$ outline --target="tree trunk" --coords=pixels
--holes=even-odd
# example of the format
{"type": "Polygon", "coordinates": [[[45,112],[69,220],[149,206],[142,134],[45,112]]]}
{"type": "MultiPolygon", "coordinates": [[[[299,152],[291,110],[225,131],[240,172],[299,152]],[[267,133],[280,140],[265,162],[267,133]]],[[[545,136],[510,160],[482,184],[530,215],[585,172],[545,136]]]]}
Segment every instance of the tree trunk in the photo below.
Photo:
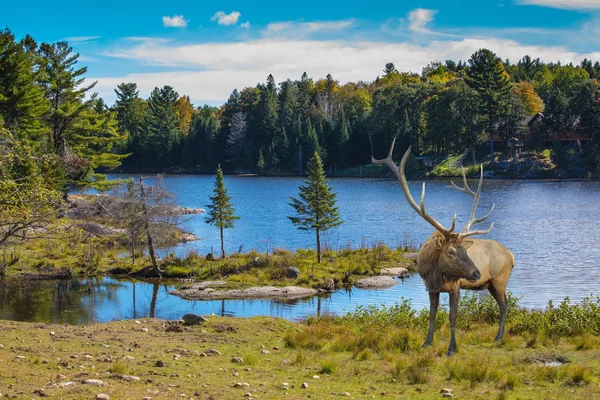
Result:
{"type": "Polygon", "coordinates": [[[493,137],[494,139],[493,130],[493,118],[491,114],[492,113],[488,114],[488,123],[490,147],[490,157],[491,155],[490,164],[493,166],[495,164],[494,155],[494,146],[493,137]]]}
{"type": "Polygon", "coordinates": [[[321,252],[320,235],[320,231],[317,227],[316,232],[317,247],[318,263],[321,263],[321,252]]]}
{"type": "Polygon", "coordinates": [[[222,258],[225,259],[224,239],[224,236],[223,227],[220,227],[220,234],[221,244],[222,258]]]}
{"type": "Polygon", "coordinates": [[[158,265],[154,248],[152,234],[151,234],[149,218],[147,209],[146,204],[145,189],[144,191],[143,177],[140,176],[140,189],[142,204],[142,208],[144,219],[144,225],[146,233],[149,253],[151,258],[153,271],[157,276],[161,277],[161,272],[158,265]]]}
{"type": "Polygon", "coordinates": [[[490,160],[490,164],[493,166],[495,162],[494,158],[494,146],[493,135],[490,131],[489,140],[490,138],[490,155],[491,159],[490,160]]]}

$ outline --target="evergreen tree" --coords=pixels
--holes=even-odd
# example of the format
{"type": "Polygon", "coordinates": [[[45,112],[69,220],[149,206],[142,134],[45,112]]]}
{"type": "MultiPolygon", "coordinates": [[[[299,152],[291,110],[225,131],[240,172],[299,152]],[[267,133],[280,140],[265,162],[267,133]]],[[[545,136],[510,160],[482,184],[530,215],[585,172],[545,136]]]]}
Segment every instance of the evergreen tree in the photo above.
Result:
{"type": "Polygon", "coordinates": [[[260,174],[264,173],[265,166],[265,162],[264,157],[262,151],[262,149],[260,149],[259,152],[259,156],[256,167],[260,174]]]}
{"type": "Polygon", "coordinates": [[[37,82],[41,77],[42,72],[38,67],[38,58],[35,50],[37,46],[34,40],[28,36],[19,42],[16,42],[14,36],[8,28],[0,31],[0,118],[3,122],[5,127],[9,129],[19,138],[31,140],[39,139],[46,129],[42,122],[43,115],[47,112],[49,105],[44,95],[44,90],[37,82]]]}
{"type": "Polygon", "coordinates": [[[225,187],[223,175],[220,165],[217,168],[214,192],[214,195],[210,197],[211,204],[207,205],[208,211],[208,215],[205,222],[219,228],[220,234],[222,258],[225,259],[224,238],[224,229],[234,227],[234,222],[240,218],[239,216],[235,216],[234,213],[235,209],[231,203],[231,197],[229,196],[225,187]]]}
{"type": "MultiPolygon", "coordinates": [[[[95,173],[96,168],[113,168],[119,165],[126,155],[113,154],[113,146],[122,142],[124,138],[117,130],[115,116],[102,105],[99,106],[99,99],[94,95],[87,97],[89,92],[97,82],[84,86],[86,67],[76,69],[79,54],[73,54],[72,49],[67,42],[58,42],[54,44],[43,43],[39,50],[44,73],[42,83],[50,108],[47,114],[47,120],[51,133],[50,141],[56,154],[61,158],[72,186],[90,186],[100,189],[107,189],[109,185],[103,175],[95,173]]],[[[113,184],[122,184],[120,180],[113,184]]]]}
{"type": "Polygon", "coordinates": [[[136,170],[140,168],[140,164],[144,158],[143,137],[143,130],[144,118],[147,107],[147,103],[138,96],[138,89],[136,83],[121,83],[115,90],[117,98],[114,108],[117,114],[118,127],[119,131],[122,135],[126,135],[127,139],[122,152],[131,153],[133,154],[124,161],[125,165],[131,166],[136,170]]]}
{"type": "Polygon", "coordinates": [[[470,67],[467,71],[466,82],[481,95],[481,112],[486,118],[490,147],[491,164],[494,165],[494,133],[498,116],[498,112],[501,104],[506,98],[511,89],[510,77],[507,73],[501,60],[496,54],[486,49],[481,49],[474,53],[469,60],[470,67]]]}
{"type": "Polygon", "coordinates": [[[176,114],[175,104],[179,96],[170,85],[162,88],[155,88],[152,92],[148,101],[148,108],[145,120],[145,124],[144,147],[151,157],[153,156],[158,160],[160,164],[168,165],[168,158],[174,149],[178,148],[182,137],[182,133],[179,127],[179,121],[176,114]]]}
{"type": "Polygon", "coordinates": [[[336,194],[332,192],[332,188],[328,184],[325,175],[322,162],[318,152],[315,152],[308,164],[309,175],[304,186],[299,187],[299,199],[292,198],[289,204],[295,209],[297,216],[287,218],[301,230],[315,230],[316,236],[317,251],[319,264],[321,261],[321,250],[320,233],[329,229],[340,225],[343,221],[340,219],[338,207],[336,205],[336,194]]]}

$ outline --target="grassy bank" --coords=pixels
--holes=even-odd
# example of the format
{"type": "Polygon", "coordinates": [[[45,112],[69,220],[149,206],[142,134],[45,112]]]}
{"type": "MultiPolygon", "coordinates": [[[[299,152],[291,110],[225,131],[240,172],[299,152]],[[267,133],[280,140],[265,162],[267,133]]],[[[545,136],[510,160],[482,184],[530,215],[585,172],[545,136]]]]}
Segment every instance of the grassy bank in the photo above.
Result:
{"type": "Polygon", "coordinates": [[[600,398],[600,341],[597,336],[600,317],[595,311],[597,300],[578,307],[565,303],[538,313],[521,310],[512,300],[507,337],[499,344],[492,343],[497,325],[490,320],[494,314],[493,300],[469,298],[461,303],[458,332],[459,352],[451,359],[444,355],[449,340],[445,313],[440,314],[435,344],[426,350],[419,347],[425,336],[426,313],[413,311],[406,303],[386,309],[360,309],[343,317],[314,319],[302,324],[279,319],[260,317],[242,319],[211,317],[201,326],[185,327],[175,322],[155,320],[126,321],[79,327],[3,321],[0,330],[0,374],[3,378],[0,390],[5,395],[30,398],[40,389],[54,398],[73,399],[92,399],[102,392],[114,399],[168,398],[221,399],[242,399],[249,392],[253,398],[270,399],[332,398],[348,394],[352,398],[371,398],[390,399],[405,398],[438,399],[442,388],[449,388],[456,398],[513,399],[563,399],[600,398]],[[81,383],[88,379],[102,380],[106,387],[81,383]],[[570,330],[554,329],[578,321],[570,330]],[[210,348],[218,350],[220,355],[209,355],[210,348]],[[241,357],[242,363],[232,362],[233,357],[241,357]]]}
{"type": "MultiPolygon", "coordinates": [[[[239,287],[262,285],[284,286],[291,285],[318,288],[326,286],[329,280],[333,279],[337,286],[350,285],[362,277],[379,274],[380,268],[401,267],[414,270],[414,263],[404,257],[405,252],[415,250],[407,244],[403,247],[392,249],[382,244],[375,244],[370,247],[324,252],[322,263],[318,265],[316,251],[309,249],[300,249],[295,252],[279,249],[268,254],[251,251],[246,253],[234,254],[223,260],[191,252],[186,257],[177,257],[172,254],[165,257],[160,264],[164,278],[183,278],[197,280],[209,280],[226,279],[232,286],[239,287]],[[300,272],[300,277],[296,279],[287,278],[285,272],[287,267],[296,267],[300,272]]],[[[120,244],[120,238],[114,234],[101,237],[91,237],[76,229],[71,229],[66,233],[43,239],[30,240],[20,245],[18,249],[7,251],[8,257],[14,257],[16,261],[8,266],[6,276],[53,276],[64,273],[74,276],[125,275],[134,275],[151,264],[149,258],[139,251],[134,262],[128,255],[127,249],[120,244]]]]}

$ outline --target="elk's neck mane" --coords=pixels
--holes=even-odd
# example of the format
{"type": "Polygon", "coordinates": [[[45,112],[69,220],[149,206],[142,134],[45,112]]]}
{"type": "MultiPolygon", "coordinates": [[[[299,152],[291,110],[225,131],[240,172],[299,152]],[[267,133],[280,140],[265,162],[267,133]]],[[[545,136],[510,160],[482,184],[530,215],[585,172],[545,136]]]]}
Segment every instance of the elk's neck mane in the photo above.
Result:
{"type": "Polygon", "coordinates": [[[425,282],[426,287],[429,292],[440,292],[444,284],[451,279],[444,274],[444,269],[439,264],[439,258],[442,247],[438,244],[444,239],[441,233],[435,231],[428,239],[419,251],[418,264],[418,272],[425,282]]]}

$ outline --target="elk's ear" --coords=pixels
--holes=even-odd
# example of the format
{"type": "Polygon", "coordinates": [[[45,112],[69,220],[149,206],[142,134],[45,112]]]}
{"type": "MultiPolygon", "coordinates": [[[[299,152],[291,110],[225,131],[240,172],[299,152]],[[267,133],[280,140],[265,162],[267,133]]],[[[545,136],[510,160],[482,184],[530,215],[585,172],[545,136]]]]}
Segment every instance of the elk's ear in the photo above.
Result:
{"type": "Polygon", "coordinates": [[[438,249],[442,248],[446,243],[446,238],[442,235],[441,234],[437,236],[436,241],[436,245],[438,249]]]}
{"type": "Polygon", "coordinates": [[[468,249],[473,245],[474,241],[470,239],[466,239],[461,242],[462,246],[466,249],[468,249]]]}

